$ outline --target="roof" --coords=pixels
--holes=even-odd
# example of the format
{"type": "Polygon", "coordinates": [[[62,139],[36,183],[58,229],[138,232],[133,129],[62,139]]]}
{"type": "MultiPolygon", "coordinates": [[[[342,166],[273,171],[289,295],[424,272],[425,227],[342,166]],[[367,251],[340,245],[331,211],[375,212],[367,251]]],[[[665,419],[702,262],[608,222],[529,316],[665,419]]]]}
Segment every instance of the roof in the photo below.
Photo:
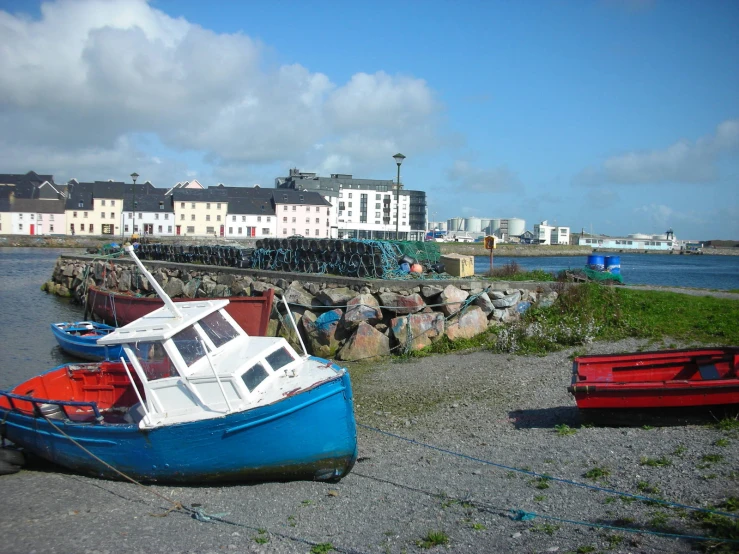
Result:
{"type": "Polygon", "coordinates": [[[38,199],[16,199],[8,202],[7,211],[17,213],[33,213],[62,214],[65,212],[65,199],[50,200],[38,199]]]}
{"type": "Polygon", "coordinates": [[[183,313],[181,318],[175,317],[166,305],[138,319],[98,340],[98,344],[103,345],[120,344],[141,341],[159,341],[169,339],[177,333],[193,324],[205,316],[226,306],[229,302],[225,299],[215,300],[196,300],[185,302],[178,302],[175,307],[183,313]]]}
{"type": "Polygon", "coordinates": [[[267,196],[243,197],[229,198],[229,214],[244,214],[267,215],[275,215],[275,210],[271,195],[267,196]]]}

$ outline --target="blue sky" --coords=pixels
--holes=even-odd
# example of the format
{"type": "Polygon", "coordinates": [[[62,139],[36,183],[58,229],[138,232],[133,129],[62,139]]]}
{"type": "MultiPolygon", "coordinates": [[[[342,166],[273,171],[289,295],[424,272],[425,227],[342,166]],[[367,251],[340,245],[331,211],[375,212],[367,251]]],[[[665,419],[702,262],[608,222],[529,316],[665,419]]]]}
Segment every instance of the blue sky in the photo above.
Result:
{"type": "Polygon", "coordinates": [[[739,2],[600,0],[589,2],[450,2],[207,2],[175,0],[61,1],[0,1],[0,70],[1,172],[52,172],[58,180],[123,179],[134,171],[161,188],[195,177],[206,185],[267,185],[293,167],[326,175],[336,171],[366,178],[395,179],[394,153],[406,154],[400,177],[406,188],[426,190],[430,218],[473,217],[524,217],[530,230],[540,220],[605,234],[660,233],[672,227],[680,239],[739,239],[739,2]]]}

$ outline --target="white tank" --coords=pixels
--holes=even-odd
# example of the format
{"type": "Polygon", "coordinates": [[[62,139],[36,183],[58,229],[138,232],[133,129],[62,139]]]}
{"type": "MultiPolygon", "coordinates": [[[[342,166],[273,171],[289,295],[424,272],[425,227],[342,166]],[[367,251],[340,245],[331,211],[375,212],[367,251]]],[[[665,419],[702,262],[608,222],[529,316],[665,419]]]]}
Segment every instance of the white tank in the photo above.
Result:
{"type": "Polygon", "coordinates": [[[465,219],[465,231],[471,233],[480,233],[482,228],[481,224],[482,220],[477,217],[469,217],[465,219]]]}
{"type": "Polygon", "coordinates": [[[451,232],[463,231],[463,224],[464,222],[462,218],[452,218],[447,220],[448,230],[451,232]]]}
{"type": "Polygon", "coordinates": [[[489,218],[481,218],[481,232],[489,234],[489,230],[491,223],[492,220],[489,218]]]}
{"type": "Polygon", "coordinates": [[[437,222],[437,229],[441,231],[446,231],[447,229],[447,223],[445,222],[437,222]]]}
{"type": "Polygon", "coordinates": [[[508,221],[508,236],[519,236],[525,232],[525,220],[517,218],[510,218],[508,221]]]}

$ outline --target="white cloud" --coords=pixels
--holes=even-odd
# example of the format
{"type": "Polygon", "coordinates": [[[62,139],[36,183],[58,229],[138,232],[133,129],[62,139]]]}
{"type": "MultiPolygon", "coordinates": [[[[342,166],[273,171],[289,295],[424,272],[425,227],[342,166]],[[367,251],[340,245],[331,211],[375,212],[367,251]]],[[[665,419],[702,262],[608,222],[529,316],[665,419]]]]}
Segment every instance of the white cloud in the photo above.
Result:
{"type": "Polygon", "coordinates": [[[718,125],[714,134],[701,138],[694,142],[680,140],[666,148],[646,151],[635,151],[608,158],[599,166],[586,168],[575,177],[575,183],[587,185],[618,184],[624,185],[676,183],[699,184],[714,182],[718,179],[717,162],[722,156],[736,152],[739,148],[739,119],[723,121],[718,125]]]}
{"type": "MultiPolygon", "coordinates": [[[[0,138],[0,150],[12,146],[24,165],[14,171],[26,171],[31,160],[51,151],[63,175],[65,163],[82,171],[81,153],[90,163],[90,178],[98,163],[88,157],[91,151],[111,161],[129,154],[130,136],[153,133],[170,150],[195,152],[214,165],[227,164],[249,167],[291,160],[314,167],[341,169],[370,166],[410,144],[420,151],[436,148],[439,107],[426,81],[408,76],[358,73],[345,83],[334,83],[325,75],[296,64],[264,69],[267,46],[242,33],[220,34],[154,9],[144,0],[60,0],[43,4],[39,20],[0,11],[0,33],[4,41],[0,53],[0,120],[6,139],[0,138]]],[[[47,163],[33,166],[37,171],[47,171],[47,163]]],[[[172,175],[169,180],[176,181],[184,176],[172,175]]]]}
{"type": "Polygon", "coordinates": [[[669,228],[684,228],[689,225],[696,226],[706,223],[702,218],[694,213],[679,212],[666,205],[651,203],[653,204],[639,206],[633,210],[635,214],[645,214],[647,223],[651,225],[651,229],[660,229],[665,230],[669,228]]]}
{"type": "Polygon", "coordinates": [[[514,190],[523,191],[524,187],[517,175],[505,166],[493,168],[483,168],[475,166],[466,161],[458,160],[446,172],[448,180],[458,183],[457,189],[465,192],[484,193],[506,192],[514,190]]]}

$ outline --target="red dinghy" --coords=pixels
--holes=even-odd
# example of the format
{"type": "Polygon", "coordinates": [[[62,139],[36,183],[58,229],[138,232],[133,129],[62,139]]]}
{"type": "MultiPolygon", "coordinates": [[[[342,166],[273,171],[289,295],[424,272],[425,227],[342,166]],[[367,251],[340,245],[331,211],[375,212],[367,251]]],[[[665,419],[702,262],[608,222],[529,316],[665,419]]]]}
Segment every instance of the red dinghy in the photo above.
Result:
{"type": "Polygon", "coordinates": [[[568,390],[574,396],[579,409],[659,408],[739,405],[739,347],[721,347],[716,348],[673,350],[594,356],[582,356],[574,359],[572,383],[568,390]]]}
{"type": "MultiPolygon", "coordinates": [[[[158,296],[150,297],[145,297],[117,292],[108,291],[93,285],[88,288],[86,306],[86,310],[93,314],[98,318],[108,324],[120,327],[126,325],[163,306],[164,302],[158,296]]],[[[226,297],[229,301],[226,310],[243,329],[251,336],[266,336],[274,295],[274,289],[268,289],[259,296],[240,296],[226,297]]],[[[187,298],[173,298],[173,302],[183,302],[192,300],[187,298]]]]}

